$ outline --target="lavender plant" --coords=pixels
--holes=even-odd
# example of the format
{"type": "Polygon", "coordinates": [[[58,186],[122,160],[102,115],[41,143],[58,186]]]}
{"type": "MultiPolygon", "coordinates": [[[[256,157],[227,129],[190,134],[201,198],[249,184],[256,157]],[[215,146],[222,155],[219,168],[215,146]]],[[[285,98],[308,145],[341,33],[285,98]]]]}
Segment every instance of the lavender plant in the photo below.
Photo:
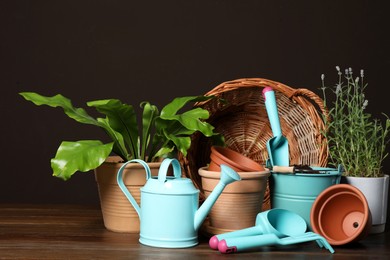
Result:
{"type": "Polygon", "coordinates": [[[366,99],[365,92],[367,85],[364,81],[364,71],[360,70],[360,77],[354,78],[352,68],[346,69],[344,75],[340,69],[337,65],[338,81],[334,87],[325,87],[325,75],[321,74],[323,96],[324,104],[329,112],[328,116],[325,120],[326,131],[324,134],[328,142],[330,159],[330,164],[337,165],[341,164],[344,167],[346,176],[363,177],[378,177],[383,176],[382,165],[384,160],[388,155],[386,149],[389,142],[390,119],[387,115],[383,113],[386,119],[384,123],[378,119],[374,119],[367,111],[368,100],[366,99]],[[328,105],[327,91],[330,91],[333,95],[334,100],[328,105]]]}

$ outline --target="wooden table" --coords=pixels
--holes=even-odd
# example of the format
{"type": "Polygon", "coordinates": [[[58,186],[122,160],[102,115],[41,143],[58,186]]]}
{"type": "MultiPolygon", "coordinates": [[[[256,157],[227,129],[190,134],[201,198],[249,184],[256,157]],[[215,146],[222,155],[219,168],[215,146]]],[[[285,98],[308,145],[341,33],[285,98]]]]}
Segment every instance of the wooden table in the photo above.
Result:
{"type": "Polygon", "coordinates": [[[211,250],[208,246],[208,238],[200,235],[200,244],[192,248],[180,249],[166,249],[143,246],[138,241],[139,234],[124,234],[111,232],[104,228],[100,208],[69,205],[0,205],[0,259],[112,259],[239,259],[254,258],[291,259],[390,259],[390,231],[380,234],[370,235],[359,243],[334,248],[336,253],[332,254],[324,249],[320,249],[315,242],[310,242],[288,246],[278,246],[264,247],[250,252],[230,254],[224,254],[211,250]]]}

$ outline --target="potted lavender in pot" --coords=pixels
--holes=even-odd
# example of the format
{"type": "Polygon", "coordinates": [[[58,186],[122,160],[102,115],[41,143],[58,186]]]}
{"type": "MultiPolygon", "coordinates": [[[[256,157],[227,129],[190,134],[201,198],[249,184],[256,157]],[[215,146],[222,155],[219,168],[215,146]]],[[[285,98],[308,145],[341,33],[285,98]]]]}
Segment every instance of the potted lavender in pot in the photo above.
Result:
{"type": "Polygon", "coordinates": [[[341,164],[344,168],[342,181],[352,185],[356,187],[363,192],[368,202],[372,218],[372,222],[371,233],[380,233],[384,231],[386,222],[389,179],[389,175],[385,173],[382,167],[385,159],[388,155],[387,149],[389,142],[390,118],[385,114],[382,115],[386,118],[383,122],[377,118],[373,118],[371,114],[367,111],[368,99],[366,98],[365,91],[367,84],[364,80],[364,72],[362,69],[359,76],[355,77],[351,68],[346,69],[344,74],[337,65],[338,80],[335,87],[325,87],[325,76],[321,75],[322,83],[322,87],[324,104],[328,111],[328,115],[325,115],[326,129],[325,135],[329,148],[329,152],[330,162],[335,165],[341,164]]]}

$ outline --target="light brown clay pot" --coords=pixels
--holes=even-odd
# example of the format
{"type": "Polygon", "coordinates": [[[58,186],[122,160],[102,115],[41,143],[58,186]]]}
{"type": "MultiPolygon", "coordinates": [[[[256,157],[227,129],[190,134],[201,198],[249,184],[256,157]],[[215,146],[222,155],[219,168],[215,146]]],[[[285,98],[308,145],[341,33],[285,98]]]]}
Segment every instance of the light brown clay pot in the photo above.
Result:
{"type": "MultiPolygon", "coordinates": [[[[210,211],[209,215],[202,228],[205,231],[206,235],[214,235],[254,226],[257,214],[262,211],[262,207],[264,195],[267,185],[267,181],[271,171],[258,171],[256,172],[236,172],[241,176],[241,181],[235,182],[226,187],[210,211]]],[[[220,177],[220,172],[212,171],[208,171],[206,166],[199,169],[199,174],[201,177],[203,190],[207,198],[219,181],[220,177]]]]}
{"type": "Polygon", "coordinates": [[[229,148],[220,146],[212,146],[211,149],[210,159],[211,159],[208,170],[213,171],[220,171],[220,165],[223,164],[227,165],[233,169],[238,172],[244,172],[265,171],[264,167],[255,161],[244,155],[229,148]]]}
{"type": "MultiPolygon", "coordinates": [[[[140,223],[138,214],[120,189],[116,180],[118,171],[123,164],[120,157],[115,156],[111,156],[100,166],[95,171],[95,178],[97,182],[104,224],[107,229],[115,232],[128,233],[139,233],[140,229],[140,223]]],[[[124,183],[130,192],[134,197],[138,204],[140,204],[140,188],[144,186],[146,182],[146,175],[144,167],[139,164],[131,163],[126,166],[123,176],[124,183]]],[[[161,163],[157,162],[155,163],[148,163],[153,175],[156,176],[161,163]]]]}
{"type": "Polygon", "coordinates": [[[346,184],[337,184],[326,189],[321,193],[317,197],[313,204],[310,215],[312,228],[314,232],[319,234],[326,238],[331,245],[342,245],[353,242],[356,242],[368,235],[371,224],[371,217],[367,201],[362,192],[354,186],[346,184]]]}

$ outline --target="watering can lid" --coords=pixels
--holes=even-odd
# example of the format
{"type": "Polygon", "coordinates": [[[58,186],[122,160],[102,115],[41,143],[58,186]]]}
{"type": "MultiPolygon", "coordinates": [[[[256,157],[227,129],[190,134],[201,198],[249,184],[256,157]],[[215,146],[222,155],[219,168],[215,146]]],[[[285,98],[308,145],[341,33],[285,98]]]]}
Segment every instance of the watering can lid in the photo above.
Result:
{"type": "Polygon", "coordinates": [[[199,190],[195,188],[191,180],[187,178],[178,178],[171,176],[167,176],[164,182],[160,180],[159,181],[158,177],[153,177],[148,180],[144,187],[140,188],[142,192],[157,194],[168,195],[186,195],[195,194],[199,193],[199,190]]]}

